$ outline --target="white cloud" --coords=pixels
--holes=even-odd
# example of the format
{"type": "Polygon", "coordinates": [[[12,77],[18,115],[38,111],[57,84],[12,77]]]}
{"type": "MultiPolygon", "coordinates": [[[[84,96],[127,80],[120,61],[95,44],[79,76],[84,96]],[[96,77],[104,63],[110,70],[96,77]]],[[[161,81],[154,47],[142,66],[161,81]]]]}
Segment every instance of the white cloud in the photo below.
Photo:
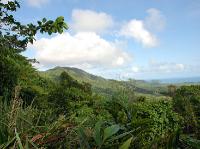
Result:
{"type": "Polygon", "coordinates": [[[154,8],[151,8],[147,10],[148,16],[144,19],[133,19],[129,21],[123,25],[121,31],[120,30],[120,35],[123,35],[127,37],[131,37],[135,40],[141,43],[146,47],[154,47],[158,45],[158,40],[154,33],[152,32],[156,31],[160,31],[164,29],[166,21],[164,15],[159,10],[154,8]]]}
{"type": "Polygon", "coordinates": [[[14,0],[1,0],[2,3],[7,4],[9,2],[7,1],[12,1],[14,0]]]}
{"type": "Polygon", "coordinates": [[[42,65],[49,66],[53,66],[57,65],[62,66],[72,66],[82,68],[84,69],[89,68],[93,68],[100,67],[104,68],[111,67],[120,67],[126,64],[131,58],[125,51],[123,51],[117,47],[115,43],[110,42],[103,39],[100,36],[93,32],[80,32],[74,35],[70,35],[69,33],[60,34],[50,39],[44,38],[38,40],[32,45],[28,47],[31,48],[35,49],[36,53],[36,58],[42,65]]]}
{"type": "Polygon", "coordinates": [[[32,66],[35,68],[41,70],[46,70],[44,69],[45,67],[45,66],[39,63],[32,63],[32,66]]]}
{"type": "Polygon", "coordinates": [[[150,62],[146,65],[135,65],[130,68],[127,67],[120,72],[120,76],[125,79],[130,78],[145,79],[154,78],[152,79],[159,78],[168,78],[170,75],[170,77],[177,76],[177,74],[181,75],[181,74],[190,72],[194,72],[195,71],[191,69],[195,67],[193,66],[191,66],[180,63],[170,62],[166,62],[148,61],[150,62]]]}
{"type": "Polygon", "coordinates": [[[166,22],[165,16],[157,9],[153,8],[151,8],[147,10],[148,16],[146,17],[144,22],[146,27],[151,30],[158,31],[160,31],[164,29],[166,22]]]}
{"type": "Polygon", "coordinates": [[[150,61],[149,68],[151,72],[162,72],[166,73],[177,72],[181,72],[185,70],[185,68],[184,64],[178,63],[174,63],[162,62],[158,62],[152,61],[151,63],[150,61]]]}
{"type": "Polygon", "coordinates": [[[153,73],[167,73],[182,72],[186,70],[187,69],[188,69],[184,64],[178,63],[168,62],[164,62],[150,61],[148,65],[149,66],[143,67],[145,66],[133,66],[132,68],[132,72],[137,73],[150,73],[148,72],[153,73]]]}
{"type": "Polygon", "coordinates": [[[48,0],[28,0],[28,4],[31,6],[36,7],[41,7],[43,5],[48,3],[50,1],[48,0]]]}
{"type": "Polygon", "coordinates": [[[135,19],[130,21],[122,27],[120,34],[125,36],[134,38],[136,41],[141,42],[144,46],[149,47],[155,47],[158,43],[157,38],[145,28],[144,23],[142,20],[137,20],[135,19]]]}
{"type": "Polygon", "coordinates": [[[133,65],[132,70],[134,73],[138,73],[140,70],[140,68],[136,66],[134,66],[133,65]]]}
{"type": "Polygon", "coordinates": [[[10,0],[1,0],[2,3],[6,3],[10,0]]]}
{"type": "Polygon", "coordinates": [[[72,26],[71,24],[72,29],[78,32],[83,31],[100,33],[104,32],[108,29],[114,25],[113,20],[111,16],[103,12],[97,12],[89,10],[85,10],[75,9],[72,13],[72,26]]]}

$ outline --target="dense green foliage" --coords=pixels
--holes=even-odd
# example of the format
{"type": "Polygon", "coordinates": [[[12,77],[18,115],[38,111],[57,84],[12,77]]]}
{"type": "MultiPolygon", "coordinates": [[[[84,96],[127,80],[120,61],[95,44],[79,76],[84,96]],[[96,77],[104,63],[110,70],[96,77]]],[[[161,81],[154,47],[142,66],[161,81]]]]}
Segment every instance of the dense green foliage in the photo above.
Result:
{"type": "Polygon", "coordinates": [[[14,1],[6,4],[0,2],[0,18],[1,22],[0,43],[0,70],[0,148],[18,148],[22,149],[35,148],[61,148],[104,149],[153,148],[157,149],[164,148],[168,149],[175,148],[199,149],[200,145],[200,86],[184,86],[174,90],[168,94],[166,88],[156,82],[149,84],[143,81],[130,80],[124,81],[109,80],[89,74],[78,69],[71,69],[69,73],[63,68],[44,73],[39,72],[32,67],[31,63],[32,61],[21,55],[21,52],[25,50],[28,42],[33,42],[36,31],[51,33],[61,32],[67,27],[62,16],[54,21],[49,21],[44,19],[36,25],[31,24],[27,25],[23,25],[15,20],[9,13],[15,11],[19,6],[18,2],[14,1]],[[167,96],[161,96],[162,93],[167,96]]]}
{"type": "Polygon", "coordinates": [[[177,90],[173,100],[174,100],[174,108],[176,112],[180,114],[183,118],[183,123],[184,132],[189,134],[194,133],[197,138],[200,139],[200,100],[200,86],[182,86],[181,88],[177,90]]]}

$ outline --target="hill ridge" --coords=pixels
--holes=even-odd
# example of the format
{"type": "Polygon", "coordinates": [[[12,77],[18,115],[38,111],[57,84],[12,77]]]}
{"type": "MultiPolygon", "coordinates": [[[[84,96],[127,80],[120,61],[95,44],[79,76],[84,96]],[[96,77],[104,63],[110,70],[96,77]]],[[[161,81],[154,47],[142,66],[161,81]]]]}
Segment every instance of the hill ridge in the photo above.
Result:
{"type": "Polygon", "coordinates": [[[121,80],[107,79],[100,76],[97,76],[89,73],[81,69],[73,67],[62,67],[58,66],[51,69],[45,71],[41,71],[40,74],[42,76],[50,79],[56,81],[60,75],[63,71],[67,72],[70,76],[77,80],[77,81],[82,82],[90,83],[92,86],[93,90],[97,93],[110,93],[114,91],[117,91],[125,89],[130,89],[136,93],[154,95],[158,96],[160,95],[156,92],[159,90],[159,91],[165,89],[166,92],[166,88],[162,88],[164,87],[160,85],[162,84],[154,84],[147,82],[143,80],[133,80],[135,79],[124,81],[126,80],[121,80]]]}

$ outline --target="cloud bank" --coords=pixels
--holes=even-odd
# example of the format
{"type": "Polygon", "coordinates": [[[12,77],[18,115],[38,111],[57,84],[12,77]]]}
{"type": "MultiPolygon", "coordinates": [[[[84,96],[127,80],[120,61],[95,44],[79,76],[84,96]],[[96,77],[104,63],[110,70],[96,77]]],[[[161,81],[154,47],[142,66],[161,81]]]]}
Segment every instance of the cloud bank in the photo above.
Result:
{"type": "Polygon", "coordinates": [[[35,42],[35,43],[28,48],[36,49],[36,59],[38,60],[44,65],[57,66],[55,65],[66,66],[73,66],[86,69],[89,68],[101,67],[110,68],[108,67],[113,68],[120,67],[126,64],[131,58],[128,53],[125,52],[117,47],[116,44],[105,40],[95,33],[93,32],[80,32],[74,35],[71,35],[68,33],[61,34],[49,39],[45,38],[40,39],[35,42]]]}
{"type": "Polygon", "coordinates": [[[145,66],[133,66],[132,68],[132,72],[135,73],[144,73],[148,72],[153,73],[169,73],[174,72],[172,73],[178,72],[182,72],[186,70],[187,69],[188,69],[185,65],[181,63],[167,62],[162,62],[150,61],[148,65],[149,66],[143,67],[145,66]]]}

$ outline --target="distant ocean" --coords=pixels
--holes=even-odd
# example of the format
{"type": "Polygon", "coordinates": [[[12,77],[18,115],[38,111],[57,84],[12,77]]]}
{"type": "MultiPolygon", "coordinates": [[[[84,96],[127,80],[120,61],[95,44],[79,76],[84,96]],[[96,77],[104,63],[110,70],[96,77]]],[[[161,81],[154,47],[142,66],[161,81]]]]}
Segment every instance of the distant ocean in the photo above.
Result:
{"type": "Polygon", "coordinates": [[[163,79],[159,79],[159,82],[162,83],[170,83],[168,84],[173,83],[200,83],[200,77],[189,77],[187,78],[173,78],[163,79]]]}

